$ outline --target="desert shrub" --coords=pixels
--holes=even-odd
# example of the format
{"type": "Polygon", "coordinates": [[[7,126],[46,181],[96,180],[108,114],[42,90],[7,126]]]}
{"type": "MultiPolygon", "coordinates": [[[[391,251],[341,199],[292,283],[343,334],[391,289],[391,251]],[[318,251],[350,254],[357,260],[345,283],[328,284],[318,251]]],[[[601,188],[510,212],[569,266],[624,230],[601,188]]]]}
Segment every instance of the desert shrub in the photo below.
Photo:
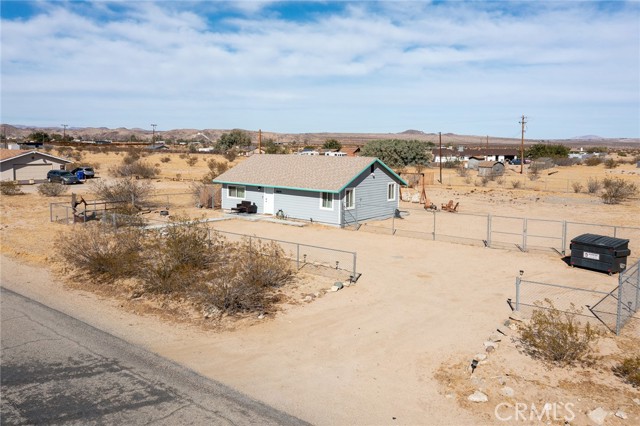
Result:
{"type": "Polygon", "coordinates": [[[236,159],[237,155],[237,152],[233,149],[229,150],[224,153],[224,158],[228,160],[226,161],[232,162],[236,159]]]}
{"type": "Polygon", "coordinates": [[[512,183],[511,184],[512,188],[517,189],[522,187],[522,182],[518,180],[514,180],[510,182],[512,183]]]}
{"type": "Polygon", "coordinates": [[[473,180],[470,176],[466,176],[464,179],[465,184],[470,185],[473,181],[473,180]]]}
{"type": "Polygon", "coordinates": [[[157,232],[149,233],[147,237],[145,263],[145,267],[141,269],[145,290],[154,293],[188,292],[194,283],[202,279],[202,272],[206,270],[218,254],[222,252],[220,239],[214,236],[213,242],[209,243],[209,233],[205,224],[198,222],[192,222],[185,218],[175,219],[169,226],[157,232]]]}
{"type": "Polygon", "coordinates": [[[10,196],[23,194],[23,193],[18,182],[10,180],[0,181],[0,194],[10,196]]]}
{"type": "Polygon", "coordinates": [[[84,156],[84,154],[82,151],[78,150],[72,150],[70,154],[70,157],[76,162],[80,162],[84,156]]]}
{"type": "Polygon", "coordinates": [[[198,159],[199,158],[195,157],[188,156],[186,159],[186,161],[187,165],[191,167],[195,165],[197,163],[198,159]]]}
{"type": "Polygon", "coordinates": [[[587,192],[591,194],[594,194],[598,192],[602,187],[602,183],[596,178],[589,178],[587,182],[587,192]]]}
{"type": "Polygon", "coordinates": [[[622,151],[618,153],[618,156],[623,157],[627,157],[628,154],[626,152],[622,151]]]}
{"type": "Polygon", "coordinates": [[[557,158],[553,158],[553,161],[556,165],[561,166],[571,166],[577,164],[579,160],[574,158],[559,158],[555,157],[557,158]]]}
{"type": "Polygon", "coordinates": [[[522,326],[519,331],[519,339],[523,349],[530,356],[552,364],[563,365],[571,365],[575,363],[585,363],[589,361],[593,350],[592,346],[599,337],[599,332],[587,322],[584,326],[576,319],[576,315],[580,313],[572,304],[569,311],[563,312],[555,308],[551,300],[545,299],[544,303],[536,303],[537,308],[533,312],[530,321],[522,326]]]}
{"type": "Polygon", "coordinates": [[[63,185],[59,183],[50,182],[46,182],[39,185],[37,189],[38,193],[43,196],[52,197],[60,196],[68,191],[68,186],[63,185]]]}
{"type": "Polygon", "coordinates": [[[590,157],[585,160],[584,159],[584,164],[588,166],[596,166],[602,163],[602,159],[600,157],[594,156],[592,157],[590,157]]]}
{"type": "Polygon", "coordinates": [[[157,167],[153,166],[149,164],[144,161],[134,161],[136,162],[128,163],[124,162],[120,165],[116,167],[111,170],[114,175],[122,177],[130,177],[134,176],[139,177],[144,179],[148,179],[156,177],[160,172],[157,167]]]}
{"type": "Polygon", "coordinates": [[[605,204],[617,204],[631,197],[637,193],[638,189],[636,184],[632,182],[629,182],[619,178],[605,178],[603,184],[604,190],[601,197],[605,204]]]}
{"type": "Polygon", "coordinates": [[[214,159],[212,159],[207,162],[208,169],[209,167],[209,172],[202,180],[203,183],[209,183],[218,176],[228,170],[229,166],[227,162],[219,161],[219,162],[214,159]]]}
{"type": "Polygon", "coordinates": [[[73,232],[59,235],[55,245],[57,254],[67,262],[76,267],[92,274],[113,277],[119,277],[130,276],[139,268],[142,237],[141,231],[136,228],[127,228],[123,230],[115,230],[94,221],[82,227],[75,227],[73,232]]]}
{"type": "Polygon", "coordinates": [[[150,183],[129,178],[116,180],[110,183],[100,180],[90,182],[91,187],[91,191],[97,199],[111,202],[126,203],[134,203],[140,205],[144,205],[154,189],[150,183]]]}
{"type": "Polygon", "coordinates": [[[127,152],[123,158],[122,162],[126,165],[132,164],[140,160],[141,156],[140,152],[131,150],[127,152]]]}
{"type": "Polygon", "coordinates": [[[456,159],[457,160],[450,161],[452,160],[448,160],[443,163],[443,168],[451,169],[458,168],[462,165],[461,161],[456,159]]]}
{"type": "Polygon", "coordinates": [[[572,185],[572,187],[574,191],[574,193],[579,193],[581,192],[583,188],[583,184],[579,182],[573,182],[572,185]]]}
{"type": "Polygon", "coordinates": [[[614,373],[619,377],[630,384],[635,387],[640,387],[640,356],[626,358],[618,365],[613,368],[614,373]]]}
{"type": "Polygon", "coordinates": [[[612,169],[618,167],[619,163],[614,160],[615,159],[609,158],[604,161],[604,167],[607,169],[612,169]]]}
{"type": "Polygon", "coordinates": [[[459,175],[457,176],[466,177],[469,175],[469,171],[467,168],[463,167],[460,167],[456,169],[456,173],[459,175]]]}
{"type": "Polygon", "coordinates": [[[487,176],[483,176],[480,182],[483,187],[487,186],[487,184],[491,181],[491,177],[487,176]]]}
{"type": "Polygon", "coordinates": [[[66,157],[70,156],[73,150],[69,147],[59,147],[58,149],[57,147],[57,152],[58,156],[65,157],[66,157]]]}
{"type": "Polygon", "coordinates": [[[171,158],[169,156],[165,156],[160,159],[160,161],[163,163],[167,163],[171,161],[171,158]]]}
{"type": "Polygon", "coordinates": [[[180,159],[186,159],[188,156],[188,154],[186,153],[180,153],[179,156],[180,159]]]}
{"type": "Polygon", "coordinates": [[[496,183],[501,186],[505,183],[505,178],[503,177],[499,177],[496,179],[496,183]]]}
{"type": "Polygon", "coordinates": [[[274,290],[285,284],[292,278],[294,273],[289,262],[281,248],[274,242],[264,243],[260,241],[246,239],[241,242],[230,245],[226,247],[229,258],[221,264],[216,274],[207,284],[206,296],[202,302],[215,307],[224,313],[231,314],[267,311],[271,305],[280,299],[274,290]]]}
{"type": "Polygon", "coordinates": [[[528,172],[528,176],[531,181],[534,181],[540,178],[540,172],[539,167],[534,164],[532,164],[529,168],[528,172]]]}

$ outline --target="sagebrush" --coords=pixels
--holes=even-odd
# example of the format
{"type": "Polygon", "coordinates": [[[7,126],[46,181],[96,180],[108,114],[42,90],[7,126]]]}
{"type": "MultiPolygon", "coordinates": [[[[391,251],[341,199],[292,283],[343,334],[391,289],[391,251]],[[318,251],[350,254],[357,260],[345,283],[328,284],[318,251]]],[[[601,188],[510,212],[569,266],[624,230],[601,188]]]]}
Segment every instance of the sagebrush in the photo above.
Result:
{"type": "Polygon", "coordinates": [[[39,194],[44,196],[53,197],[59,196],[66,193],[68,190],[68,186],[57,183],[51,182],[47,182],[39,185],[37,189],[39,194]]]}
{"type": "Polygon", "coordinates": [[[621,378],[635,387],[640,387],[640,355],[637,356],[625,358],[622,362],[613,368],[614,373],[621,378]]]}
{"type": "Polygon", "coordinates": [[[599,337],[600,333],[587,322],[585,326],[575,318],[580,312],[572,304],[568,311],[561,311],[555,308],[551,300],[545,299],[544,303],[536,303],[537,308],[533,311],[530,321],[526,322],[520,329],[520,342],[525,352],[534,358],[553,364],[564,366],[576,363],[587,363],[591,361],[592,347],[599,337]]]}
{"type": "Polygon", "coordinates": [[[10,196],[23,194],[23,193],[18,182],[10,180],[6,180],[4,181],[0,181],[0,193],[3,195],[10,196]]]}
{"type": "Polygon", "coordinates": [[[618,204],[635,195],[638,191],[637,185],[635,183],[619,178],[606,178],[603,182],[603,186],[604,190],[601,197],[605,204],[618,204]]]}

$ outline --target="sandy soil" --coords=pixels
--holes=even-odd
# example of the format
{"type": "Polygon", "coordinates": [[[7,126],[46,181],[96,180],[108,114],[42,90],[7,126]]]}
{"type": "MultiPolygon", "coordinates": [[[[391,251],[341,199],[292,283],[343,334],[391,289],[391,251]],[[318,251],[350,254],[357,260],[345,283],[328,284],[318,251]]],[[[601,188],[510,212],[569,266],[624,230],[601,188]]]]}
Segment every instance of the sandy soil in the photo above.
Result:
{"type": "MultiPolygon", "coordinates": [[[[640,422],[640,407],[633,402],[640,393],[611,374],[610,367],[623,353],[639,353],[640,329],[636,326],[626,328],[623,337],[603,339],[598,349],[606,358],[598,368],[546,369],[520,353],[508,335],[472,375],[468,370],[469,361],[484,350],[483,344],[510,315],[507,299],[514,297],[514,279],[521,268],[529,279],[610,291],[616,284],[616,277],[568,267],[556,254],[539,252],[527,253],[317,226],[293,227],[275,223],[233,220],[214,223],[216,229],[344,249],[358,252],[358,270],[363,274],[357,284],[307,303],[287,305],[281,312],[230,331],[212,331],[189,322],[176,322],[135,308],[135,301],[82,290],[63,281],[72,279],[48,271],[55,260],[51,243],[57,232],[72,232],[74,227],[49,223],[49,201],[29,188],[26,195],[1,198],[2,285],[45,303],[225,383],[253,397],[316,424],[414,424],[447,425],[505,424],[494,415],[497,404],[573,402],[576,418],[571,424],[589,424],[585,413],[599,406],[613,413],[621,407],[629,417],[626,422],[610,414],[606,424],[635,424],[640,422]],[[471,404],[465,398],[476,389],[490,396],[486,404],[471,404]],[[502,382],[514,389],[514,397],[501,396],[502,382]]],[[[638,226],[639,203],[637,198],[618,206],[607,206],[586,194],[455,186],[428,187],[428,194],[438,205],[450,199],[461,201],[461,212],[491,213],[565,220],[586,220],[595,215],[610,224],[638,226]]],[[[204,160],[191,169],[176,157],[163,165],[165,178],[174,178],[177,172],[197,179],[207,172],[204,160]]],[[[601,166],[562,169],[576,180],[608,173],[601,166]]],[[[188,182],[162,180],[154,184],[172,191],[187,190],[188,182]]],[[[112,154],[86,160],[100,162],[100,173],[121,158],[112,154]]],[[[331,287],[332,279],[319,279],[319,286],[331,287]]],[[[88,186],[73,189],[87,191],[88,186]]]]}

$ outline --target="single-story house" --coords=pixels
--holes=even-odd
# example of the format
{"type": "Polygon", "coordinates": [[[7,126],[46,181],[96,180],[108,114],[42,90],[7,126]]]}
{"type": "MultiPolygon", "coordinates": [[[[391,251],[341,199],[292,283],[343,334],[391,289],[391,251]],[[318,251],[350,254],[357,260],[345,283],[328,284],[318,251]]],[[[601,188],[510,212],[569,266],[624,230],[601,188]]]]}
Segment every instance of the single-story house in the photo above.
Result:
{"type": "Polygon", "coordinates": [[[65,165],[73,161],[51,155],[47,153],[33,150],[12,150],[2,149],[0,152],[0,180],[18,181],[20,183],[34,183],[46,181],[48,171],[55,169],[64,169],[65,165]]]}
{"type": "Polygon", "coordinates": [[[348,157],[349,156],[351,157],[359,155],[359,154],[361,150],[359,146],[343,146],[340,150],[340,151],[346,153],[348,157]]]}
{"type": "Polygon", "coordinates": [[[146,146],[147,151],[148,150],[157,151],[169,150],[169,147],[167,146],[163,143],[156,143],[158,144],[153,144],[146,146]]]}
{"type": "Polygon", "coordinates": [[[286,217],[339,226],[343,227],[374,219],[384,219],[392,217],[399,205],[399,186],[408,184],[380,160],[372,157],[346,157],[290,155],[254,155],[214,179],[213,183],[222,184],[222,209],[232,209],[242,201],[248,201],[257,205],[257,213],[276,215],[280,213],[286,217]]]}
{"type": "Polygon", "coordinates": [[[494,161],[483,161],[478,163],[478,176],[485,177],[500,176],[504,174],[505,167],[502,162],[494,161]]]}

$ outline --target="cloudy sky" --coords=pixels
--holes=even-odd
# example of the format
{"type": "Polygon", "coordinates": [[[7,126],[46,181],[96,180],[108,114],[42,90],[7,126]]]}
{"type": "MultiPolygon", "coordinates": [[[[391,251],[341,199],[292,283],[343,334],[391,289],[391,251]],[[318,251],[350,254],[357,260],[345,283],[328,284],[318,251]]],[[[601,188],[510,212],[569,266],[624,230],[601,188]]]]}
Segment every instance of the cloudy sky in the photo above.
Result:
{"type": "Polygon", "coordinates": [[[158,131],[179,128],[237,128],[285,132],[398,132],[410,129],[432,132],[519,137],[521,114],[527,115],[527,137],[534,139],[565,138],[584,135],[640,138],[640,2],[551,1],[543,2],[503,2],[385,2],[155,1],[1,1],[1,122],[37,126],[151,127],[156,122],[158,131]]]}

